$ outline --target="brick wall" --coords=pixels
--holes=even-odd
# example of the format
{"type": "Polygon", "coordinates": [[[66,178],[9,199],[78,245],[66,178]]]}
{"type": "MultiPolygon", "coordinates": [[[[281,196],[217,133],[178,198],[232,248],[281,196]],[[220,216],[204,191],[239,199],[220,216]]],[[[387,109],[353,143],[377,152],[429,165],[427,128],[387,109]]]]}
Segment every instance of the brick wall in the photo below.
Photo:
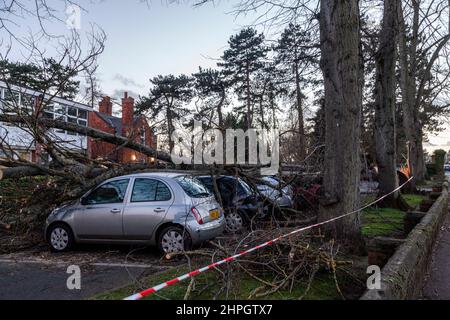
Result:
{"type": "MultiPolygon", "coordinates": [[[[94,112],[90,112],[89,117],[89,126],[112,134],[119,134],[123,136],[129,137],[136,142],[141,143],[141,131],[145,130],[145,145],[156,148],[156,138],[146,119],[142,116],[136,121],[134,121],[134,99],[130,97],[125,93],[122,103],[122,131],[115,133],[116,129],[112,127],[94,112]]],[[[116,146],[108,143],[89,138],[88,141],[88,153],[91,158],[105,158],[122,163],[138,162],[143,163],[147,163],[153,160],[144,154],[127,148],[122,148],[115,152],[116,146]]],[[[111,115],[112,107],[109,97],[105,97],[99,104],[101,111],[106,114],[111,115]]]]}
{"type": "MultiPolygon", "coordinates": [[[[118,161],[118,152],[113,150],[116,150],[116,146],[112,144],[94,139],[95,138],[88,137],[88,153],[91,158],[107,158],[113,161],[118,161]]],[[[89,126],[93,128],[98,129],[107,133],[114,134],[116,130],[110,126],[94,112],[89,112],[88,120],[89,126]]]]}

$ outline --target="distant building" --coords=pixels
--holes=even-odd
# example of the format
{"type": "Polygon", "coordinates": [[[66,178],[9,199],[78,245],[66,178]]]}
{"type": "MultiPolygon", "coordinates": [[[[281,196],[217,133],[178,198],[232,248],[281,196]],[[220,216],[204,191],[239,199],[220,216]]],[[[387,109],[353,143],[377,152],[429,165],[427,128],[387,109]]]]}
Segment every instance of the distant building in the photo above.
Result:
{"type": "MultiPolygon", "coordinates": [[[[110,97],[105,96],[99,104],[99,111],[90,112],[89,117],[89,126],[105,132],[130,138],[134,141],[156,149],[156,138],[146,119],[143,115],[134,116],[134,99],[125,92],[122,102],[122,118],[112,116],[112,103],[110,97]]],[[[121,148],[109,143],[98,140],[88,137],[88,151],[91,158],[96,159],[96,158],[107,159],[115,162],[126,163],[138,162],[141,163],[149,163],[155,160],[142,153],[126,148],[121,148]]]]}
{"type": "MultiPolygon", "coordinates": [[[[9,113],[17,116],[18,111],[32,115],[39,111],[40,116],[54,120],[60,120],[84,126],[88,126],[109,133],[130,138],[134,141],[156,149],[156,137],[144,116],[134,116],[134,99],[125,94],[122,100],[122,118],[112,116],[112,103],[109,97],[105,96],[99,104],[99,112],[95,111],[91,106],[49,95],[44,95],[40,92],[34,90],[7,84],[0,80],[0,113],[9,113]],[[44,110],[38,110],[38,106],[43,106],[44,110]],[[45,103],[38,103],[43,99],[45,103]]],[[[143,163],[153,162],[154,159],[136,151],[94,139],[81,134],[59,129],[49,129],[48,134],[56,143],[70,150],[83,153],[94,159],[100,158],[122,163],[138,162],[143,163]]],[[[6,123],[0,122],[0,140],[6,148],[0,148],[0,158],[5,157],[19,158],[33,162],[47,162],[51,160],[41,145],[35,141],[26,126],[15,123],[6,123]]]]}
{"type": "MultiPolygon", "coordinates": [[[[62,120],[84,126],[88,126],[88,114],[93,110],[90,106],[65,99],[51,96],[50,94],[45,95],[34,90],[12,85],[8,85],[4,82],[0,81],[0,113],[5,113],[18,114],[18,111],[25,113],[32,114],[36,112],[39,105],[45,106],[45,110],[40,110],[41,115],[47,118],[62,120]],[[39,104],[40,99],[51,102],[39,104]]],[[[33,138],[26,126],[0,122],[0,137],[4,142],[3,144],[8,146],[7,150],[0,150],[0,157],[8,156],[34,162],[47,161],[49,157],[39,144],[33,138]]],[[[70,132],[65,130],[51,129],[47,133],[62,145],[71,150],[86,153],[88,145],[86,136],[81,134],[70,132]]]]}

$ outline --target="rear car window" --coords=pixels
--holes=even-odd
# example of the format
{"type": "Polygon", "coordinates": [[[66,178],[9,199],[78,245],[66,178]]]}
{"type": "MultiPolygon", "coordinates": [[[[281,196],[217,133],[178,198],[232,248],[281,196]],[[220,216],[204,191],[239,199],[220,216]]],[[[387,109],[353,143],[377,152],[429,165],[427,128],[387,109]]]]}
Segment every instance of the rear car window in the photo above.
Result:
{"type": "Polygon", "coordinates": [[[139,202],[162,201],[167,201],[171,199],[171,195],[170,191],[167,186],[163,183],[157,180],[144,178],[137,178],[135,180],[131,197],[131,202],[139,202]]]}
{"type": "Polygon", "coordinates": [[[182,187],[182,188],[186,193],[189,196],[195,198],[201,198],[208,197],[212,196],[211,192],[198,180],[192,177],[186,176],[180,176],[173,179],[182,187]]]}

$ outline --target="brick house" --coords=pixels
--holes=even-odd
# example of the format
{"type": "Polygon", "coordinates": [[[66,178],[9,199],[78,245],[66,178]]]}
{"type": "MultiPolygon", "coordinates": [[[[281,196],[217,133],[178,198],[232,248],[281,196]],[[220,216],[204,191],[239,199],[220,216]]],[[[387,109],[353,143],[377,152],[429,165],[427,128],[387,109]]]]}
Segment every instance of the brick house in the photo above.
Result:
{"type": "MultiPolygon", "coordinates": [[[[112,134],[130,137],[136,142],[141,143],[156,149],[156,136],[143,115],[134,116],[134,99],[125,92],[122,102],[122,118],[112,116],[112,103],[110,97],[105,96],[99,104],[99,111],[93,111],[89,113],[89,126],[96,129],[112,134]]],[[[136,151],[126,148],[121,148],[109,143],[101,141],[88,137],[88,153],[92,159],[100,158],[122,163],[149,163],[154,161],[154,159],[136,151]]]]}

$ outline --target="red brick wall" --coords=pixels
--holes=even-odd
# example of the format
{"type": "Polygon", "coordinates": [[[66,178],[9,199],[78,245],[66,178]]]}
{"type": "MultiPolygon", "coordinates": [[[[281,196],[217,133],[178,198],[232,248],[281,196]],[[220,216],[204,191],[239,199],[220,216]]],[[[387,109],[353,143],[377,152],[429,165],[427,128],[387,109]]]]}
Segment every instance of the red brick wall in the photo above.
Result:
{"type": "MultiPolygon", "coordinates": [[[[115,151],[116,147],[115,145],[102,141],[98,141],[94,138],[88,137],[88,152],[89,156],[93,159],[100,158],[107,158],[113,161],[118,161],[118,153],[119,152],[115,151]]],[[[96,129],[112,134],[116,131],[110,126],[94,112],[89,112],[89,126],[96,129]]]]}
{"type": "MultiPolygon", "coordinates": [[[[140,118],[131,128],[130,135],[133,136],[133,141],[141,144],[141,131],[144,127],[145,133],[145,144],[148,146],[153,147],[155,143],[154,142],[154,136],[152,131],[144,117],[140,117],[140,118]]],[[[151,162],[151,158],[146,155],[130,149],[125,148],[120,151],[120,162],[123,163],[138,162],[143,163],[147,163],[151,162]]]]}
{"type": "MultiPolygon", "coordinates": [[[[138,162],[143,163],[143,162],[147,163],[151,162],[151,158],[139,152],[126,148],[122,148],[117,151],[114,150],[118,147],[112,144],[100,141],[96,141],[95,139],[88,137],[88,153],[92,159],[109,157],[108,159],[122,163],[138,162]]],[[[127,125],[129,134],[133,137],[133,141],[140,143],[141,141],[141,137],[140,133],[143,127],[145,130],[145,144],[156,149],[156,138],[144,117],[142,116],[133,126],[127,125]]],[[[94,112],[89,112],[89,126],[102,131],[113,134],[115,133],[115,129],[111,127],[94,112]]]]}

